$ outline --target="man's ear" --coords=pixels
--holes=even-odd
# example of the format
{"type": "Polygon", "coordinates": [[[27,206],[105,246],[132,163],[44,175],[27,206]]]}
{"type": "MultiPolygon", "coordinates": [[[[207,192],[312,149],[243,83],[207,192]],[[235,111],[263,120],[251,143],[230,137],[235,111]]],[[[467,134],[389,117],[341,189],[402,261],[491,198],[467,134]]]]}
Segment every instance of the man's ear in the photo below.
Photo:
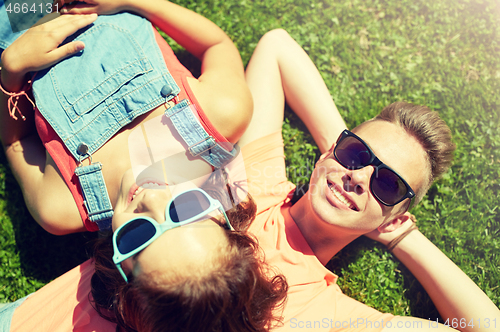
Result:
{"type": "Polygon", "coordinates": [[[397,216],[392,220],[378,227],[378,231],[381,233],[386,233],[394,231],[400,227],[406,222],[411,219],[411,214],[408,212],[403,213],[405,214],[401,214],[397,216]]]}
{"type": "Polygon", "coordinates": [[[322,154],[316,163],[316,166],[319,163],[323,161],[327,158],[332,154],[335,147],[335,144],[333,144],[330,149],[326,151],[326,152],[322,154]]]}

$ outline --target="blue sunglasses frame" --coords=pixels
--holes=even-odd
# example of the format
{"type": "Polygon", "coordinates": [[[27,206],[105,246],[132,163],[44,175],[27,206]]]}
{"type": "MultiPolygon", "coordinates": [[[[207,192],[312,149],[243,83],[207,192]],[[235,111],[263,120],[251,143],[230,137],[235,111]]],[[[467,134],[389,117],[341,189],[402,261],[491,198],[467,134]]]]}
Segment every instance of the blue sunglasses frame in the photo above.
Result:
{"type": "Polygon", "coordinates": [[[234,229],[231,225],[222,205],[219,201],[214,199],[201,189],[195,188],[183,192],[175,196],[167,205],[165,211],[165,222],[161,223],[161,224],[152,218],[144,216],[133,218],[123,224],[114,232],[112,237],[114,254],[113,257],[113,261],[125,281],[128,282],[128,279],[120,264],[125,260],[137,254],[148,246],[164,233],[169,230],[206,219],[201,218],[216,210],[219,210],[225,218],[227,229],[233,231],[234,229]],[[118,247],[118,238],[125,227],[129,226],[133,222],[139,220],[146,221],[153,225],[155,233],[151,238],[136,248],[124,254],[121,253],[118,247]],[[176,222],[172,221],[169,211],[170,211],[171,205],[175,203],[175,200],[182,196],[192,192],[196,192],[200,193],[208,200],[209,206],[203,211],[192,217],[182,221],[176,222]]]}

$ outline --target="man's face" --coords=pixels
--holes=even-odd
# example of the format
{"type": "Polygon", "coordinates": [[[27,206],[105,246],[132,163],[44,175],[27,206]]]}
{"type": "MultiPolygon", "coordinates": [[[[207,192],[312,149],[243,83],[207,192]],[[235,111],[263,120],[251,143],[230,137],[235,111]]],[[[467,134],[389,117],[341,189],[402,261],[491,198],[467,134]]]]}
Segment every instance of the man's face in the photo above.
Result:
{"type": "MultiPolygon", "coordinates": [[[[327,224],[335,225],[358,234],[364,234],[392,220],[403,211],[405,206],[409,203],[407,199],[392,207],[385,206],[374,197],[370,190],[370,178],[376,170],[372,165],[358,170],[348,170],[338,163],[334,157],[333,148],[320,158],[311,177],[309,195],[314,213],[327,224]]],[[[352,131],[368,144],[378,158],[402,176],[416,192],[424,185],[429,173],[428,165],[425,152],[418,141],[396,125],[383,121],[370,121],[357,127],[352,131]]]]}

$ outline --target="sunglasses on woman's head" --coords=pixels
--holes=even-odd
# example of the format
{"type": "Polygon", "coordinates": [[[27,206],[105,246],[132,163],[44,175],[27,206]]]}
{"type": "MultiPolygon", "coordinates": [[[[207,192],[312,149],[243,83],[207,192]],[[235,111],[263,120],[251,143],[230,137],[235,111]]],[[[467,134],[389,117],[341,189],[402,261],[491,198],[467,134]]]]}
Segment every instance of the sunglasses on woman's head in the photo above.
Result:
{"type": "Polygon", "coordinates": [[[225,218],[225,223],[220,226],[230,230],[234,230],[231,225],[220,202],[212,198],[204,191],[200,189],[191,189],[174,197],[167,205],[165,212],[165,222],[160,224],[155,220],[149,217],[139,217],[131,219],[119,227],[114,233],[112,238],[114,251],[113,261],[127,283],[128,279],[121,266],[121,262],[135,255],[147,247],[165,232],[171,229],[207,219],[203,218],[215,210],[219,210],[225,218]]]}
{"type": "Polygon", "coordinates": [[[358,170],[368,166],[373,166],[376,168],[371,177],[370,182],[370,190],[376,199],[385,206],[393,206],[410,197],[410,206],[415,196],[415,193],[406,181],[398,174],[388,166],[379,160],[367,144],[363,140],[353,133],[345,129],[338,138],[333,154],[336,160],[344,167],[348,169],[358,170]]]}

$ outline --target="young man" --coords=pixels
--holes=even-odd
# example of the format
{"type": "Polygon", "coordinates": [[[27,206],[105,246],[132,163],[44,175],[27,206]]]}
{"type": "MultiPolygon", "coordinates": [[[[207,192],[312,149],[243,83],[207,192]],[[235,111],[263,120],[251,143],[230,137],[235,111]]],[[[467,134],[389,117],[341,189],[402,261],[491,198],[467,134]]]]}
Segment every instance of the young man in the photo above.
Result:
{"type": "Polygon", "coordinates": [[[257,217],[250,228],[264,250],[268,263],[277,267],[287,278],[289,289],[282,330],[347,331],[432,331],[449,328],[436,322],[412,317],[396,317],[391,314],[383,314],[342,294],[335,282],[337,278],[323,266],[346,245],[361,235],[366,235],[386,245],[414,274],[429,294],[443,318],[455,322],[460,331],[496,331],[500,325],[500,311],[474,283],[415,227],[407,208],[419,201],[435,179],[448,169],[454,148],[449,130],[437,114],[424,107],[403,103],[396,103],[386,107],[378,117],[362,124],[349,132],[339,114],[320,75],[306,54],[284,30],[273,30],[261,39],[247,68],[246,77],[254,99],[254,114],[251,124],[239,142],[244,156],[250,191],[258,206],[257,217]],[[289,195],[295,188],[286,178],[281,130],[285,100],[305,123],[323,153],[312,174],[309,191],[292,206],[289,195]]]}

